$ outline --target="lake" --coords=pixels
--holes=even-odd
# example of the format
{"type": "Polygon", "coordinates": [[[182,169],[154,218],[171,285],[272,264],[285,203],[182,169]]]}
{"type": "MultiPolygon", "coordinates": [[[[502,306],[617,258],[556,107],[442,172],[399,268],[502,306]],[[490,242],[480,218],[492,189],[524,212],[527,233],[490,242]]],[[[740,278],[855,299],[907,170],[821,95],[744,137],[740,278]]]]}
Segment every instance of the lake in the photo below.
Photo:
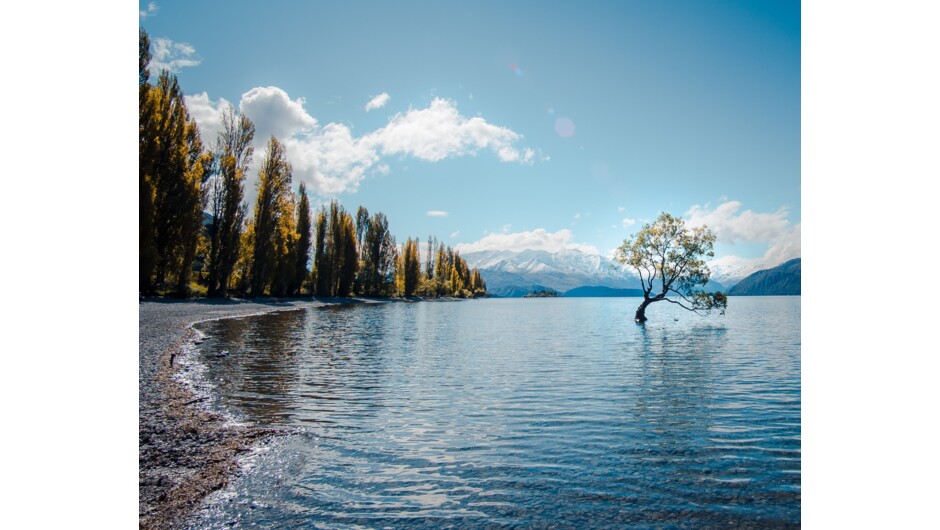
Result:
{"type": "Polygon", "coordinates": [[[210,389],[212,407],[239,421],[287,428],[294,434],[276,439],[244,462],[245,472],[226,489],[212,496],[196,522],[197,527],[448,528],[599,528],[799,527],[801,508],[800,297],[732,297],[725,315],[698,316],[666,302],[650,306],[645,327],[632,321],[639,298],[486,299],[468,301],[337,305],[210,322],[197,326],[208,338],[199,346],[197,384],[210,389]]]}

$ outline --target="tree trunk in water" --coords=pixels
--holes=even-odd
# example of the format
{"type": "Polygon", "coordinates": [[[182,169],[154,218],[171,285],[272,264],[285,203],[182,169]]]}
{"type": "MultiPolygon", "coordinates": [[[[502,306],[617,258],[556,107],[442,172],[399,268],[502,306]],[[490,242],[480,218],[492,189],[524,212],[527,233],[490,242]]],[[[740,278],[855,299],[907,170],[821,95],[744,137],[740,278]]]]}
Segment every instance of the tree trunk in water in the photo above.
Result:
{"type": "Polygon", "coordinates": [[[647,319],[645,315],[645,311],[647,307],[654,300],[646,298],[641,304],[638,308],[635,314],[635,322],[638,324],[643,324],[647,319]]]}

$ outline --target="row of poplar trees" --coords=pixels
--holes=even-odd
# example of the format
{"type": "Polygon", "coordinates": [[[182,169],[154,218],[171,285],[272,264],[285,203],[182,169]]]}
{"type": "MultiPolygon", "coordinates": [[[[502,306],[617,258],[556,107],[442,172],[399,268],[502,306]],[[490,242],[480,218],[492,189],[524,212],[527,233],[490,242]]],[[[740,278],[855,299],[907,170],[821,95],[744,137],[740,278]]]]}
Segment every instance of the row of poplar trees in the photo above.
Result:
{"type": "Polygon", "coordinates": [[[318,211],[314,222],[305,186],[301,183],[296,197],[291,190],[292,176],[284,145],[273,136],[268,141],[258,176],[257,197],[252,217],[248,218],[243,189],[253,155],[254,126],[248,118],[227,106],[222,112],[223,128],[211,149],[205,149],[196,124],[188,112],[176,77],[164,70],[152,85],[148,68],[151,57],[149,36],[141,29],[139,56],[139,183],[140,187],[139,288],[141,294],[173,293],[179,296],[191,296],[194,284],[211,297],[226,297],[234,292],[245,295],[345,297],[350,296],[444,296],[473,297],[486,295],[486,286],[477,269],[470,270],[458,253],[429,236],[424,264],[420,258],[419,240],[409,238],[399,250],[383,213],[370,214],[361,206],[354,217],[335,201],[318,211]]]}

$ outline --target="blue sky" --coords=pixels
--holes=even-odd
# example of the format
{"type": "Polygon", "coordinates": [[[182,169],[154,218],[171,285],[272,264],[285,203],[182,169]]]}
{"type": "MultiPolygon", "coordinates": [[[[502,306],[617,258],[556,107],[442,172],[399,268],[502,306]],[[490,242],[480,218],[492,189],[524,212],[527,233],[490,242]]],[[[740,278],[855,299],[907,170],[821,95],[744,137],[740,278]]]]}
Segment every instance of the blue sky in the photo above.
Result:
{"type": "Polygon", "coordinates": [[[155,58],[176,71],[193,113],[211,143],[219,104],[232,103],[254,120],[265,139],[273,132],[287,142],[296,185],[304,179],[320,204],[335,196],[351,211],[359,205],[386,213],[397,237],[434,235],[462,249],[574,248],[606,254],[662,210],[714,228],[718,235],[718,266],[771,266],[800,254],[800,2],[275,2],[161,2],[140,4],[140,24],[160,48],[155,58]]]}

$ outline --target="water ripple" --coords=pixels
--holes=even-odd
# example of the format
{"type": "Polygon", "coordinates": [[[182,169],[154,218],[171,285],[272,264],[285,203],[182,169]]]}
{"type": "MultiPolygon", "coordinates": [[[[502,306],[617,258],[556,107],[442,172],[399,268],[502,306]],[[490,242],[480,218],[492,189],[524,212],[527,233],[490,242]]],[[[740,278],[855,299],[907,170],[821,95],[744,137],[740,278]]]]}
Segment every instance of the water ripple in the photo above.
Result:
{"type": "Polygon", "coordinates": [[[300,433],[274,443],[230,489],[214,497],[197,521],[200,527],[260,526],[269,528],[299,526],[330,528],[473,527],[618,528],[742,526],[780,528],[800,526],[800,298],[732,298],[726,316],[701,318],[658,306],[645,327],[632,324],[633,299],[486,300],[461,303],[386,304],[330,307],[211,322],[201,328],[209,338],[201,345],[207,379],[215,384],[216,406],[243,421],[299,427],[300,433]]]}

